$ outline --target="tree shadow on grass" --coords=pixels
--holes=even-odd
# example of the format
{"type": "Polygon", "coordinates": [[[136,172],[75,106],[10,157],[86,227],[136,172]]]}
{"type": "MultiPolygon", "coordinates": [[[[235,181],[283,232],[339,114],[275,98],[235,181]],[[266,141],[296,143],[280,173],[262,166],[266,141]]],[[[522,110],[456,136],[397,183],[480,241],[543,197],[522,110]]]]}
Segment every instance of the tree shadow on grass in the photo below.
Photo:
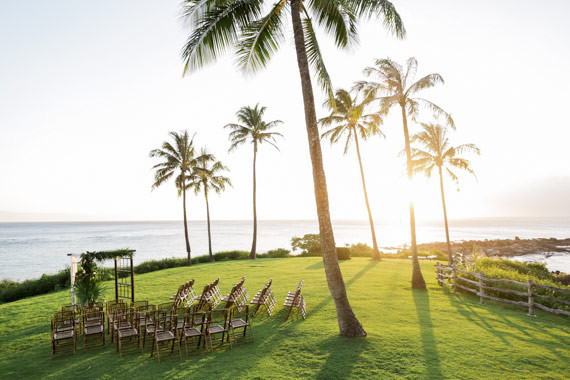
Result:
{"type": "Polygon", "coordinates": [[[347,338],[338,336],[326,339],[319,345],[319,349],[325,352],[330,352],[325,362],[321,367],[319,373],[314,377],[317,379],[334,379],[339,380],[351,378],[351,374],[355,366],[360,360],[365,360],[360,357],[363,352],[367,351],[370,346],[370,342],[365,338],[347,338]]]}
{"type": "Polygon", "coordinates": [[[420,328],[420,337],[424,356],[427,379],[443,379],[444,377],[441,369],[441,365],[437,348],[437,344],[433,330],[429,301],[429,294],[424,291],[412,291],[420,328]]]}

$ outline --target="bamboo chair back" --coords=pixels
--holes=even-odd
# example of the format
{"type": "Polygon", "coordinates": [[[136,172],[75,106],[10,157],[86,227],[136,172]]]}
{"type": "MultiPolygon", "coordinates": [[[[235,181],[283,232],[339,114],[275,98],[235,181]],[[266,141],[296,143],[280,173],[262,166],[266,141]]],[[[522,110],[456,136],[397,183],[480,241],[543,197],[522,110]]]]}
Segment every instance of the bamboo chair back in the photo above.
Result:
{"type": "Polygon", "coordinates": [[[297,308],[300,312],[304,320],[306,317],[306,306],[304,298],[301,292],[302,287],[303,283],[303,280],[301,280],[295,292],[289,292],[285,301],[284,306],[289,308],[286,318],[288,320],[293,308],[297,308]]]}
{"type": "Polygon", "coordinates": [[[256,305],[253,314],[255,315],[259,309],[262,305],[267,309],[268,315],[272,314],[276,301],[275,297],[271,289],[272,279],[270,279],[265,285],[254,297],[250,303],[256,305]]]}

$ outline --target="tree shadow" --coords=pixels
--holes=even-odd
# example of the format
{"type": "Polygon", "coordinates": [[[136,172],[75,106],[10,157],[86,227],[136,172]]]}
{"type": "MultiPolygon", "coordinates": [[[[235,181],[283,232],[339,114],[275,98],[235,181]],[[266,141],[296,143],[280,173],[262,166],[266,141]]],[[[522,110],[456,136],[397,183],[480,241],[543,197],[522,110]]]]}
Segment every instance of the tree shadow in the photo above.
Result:
{"type": "Polygon", "coordinates": [[[426,370],[426,378],[431,379],[443,379],[444,377],[441,369],[441,365],[437,348],[437,343],[434,335],[430,311],[429,296],[427,292],[423,291],[417,291],[413,290],[412,292],[418,318],[420,330],[420,334],[426,370]]]}
{"type": "Polygon", "coordinates": [[[324,264],[322,260],[320,260],[315,263],[311,265],[306,268],[308,270],[313,270],[324,269],[324,264]]]}
{"type": "Polygon", "coordinates": [[[319,372],[315,376],[316,379],[334,379],[339,380],[351,378],[351,374],[354,367],[361,360],[360,355],[369,348],[370,342],[365,338],[349,338],[337,336],[326,339],[318,347],[325,352],[330,352],[325,362],[321,367],[319,372]]]}

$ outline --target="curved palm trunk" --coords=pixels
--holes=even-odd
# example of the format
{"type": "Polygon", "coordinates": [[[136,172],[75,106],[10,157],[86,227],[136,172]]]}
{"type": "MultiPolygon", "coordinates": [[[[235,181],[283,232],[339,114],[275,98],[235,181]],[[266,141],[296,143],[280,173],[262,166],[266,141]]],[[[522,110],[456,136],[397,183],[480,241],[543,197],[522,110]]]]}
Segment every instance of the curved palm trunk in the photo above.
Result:
{"type": "Polygon", "coordinates": [[[374,224],[367,194],[365,179],[361,158],[358,139],[357,134],[355,129],[353,128],[356,146],[357,155],[359,163],[360,170],[363,188],[364,196],[368,214],[371,231],[373,245],[373,249],[372,258],[376,260],[381,260],[380,254],[377,243],[375,232],[374,224]]]}
{"type": "Polygon", "coordinates": [[[210,261],[213,262],[215,261],[212,251],[211,235],[210,218],[208,196],[206,188],[206,183],[204,183],[204,190],[206,205],[207,213],[207,217],[208,237],[208,244],[210,261]]]}
{"type": "Polygon", "coordinates": [[[184,220],[184,224],[185,240],[187,256],[187,266],[191,266],[191,252],[188,234],[187,218],[186,205],[186,196],[185,181],[183,177],[183,202],[184,220]]]}
{"type": "Polygon", "coordinates": [[[257,142],[254,142],[254,146],[253,169],[253,238],[251,250],[249,257],[249,259],[256,259],[256,249],[257,229],[257,225],[256,202],[256,162],[257,146],[257,142]]]}
{"type": "MultiPolygon", "coordinates": [[[[426,290],[426,285],[419,264],[417,253],[416,241],[415,218],[414,204],[412,199],[410,199],[409,207],[410,219],[411,238],[412,260],[413,273],[412,274],[412,289],[419,289],[426,290]]],[[[404,135],[405,139],[405,147],[407,162],[407,168],[408,180],[411,185],[412,177],[412,164],[410,142],[405,109],[405,105],[401,105],[402,111],[404,135]]]]}
{"type": "Polygon", "coordinates": [[[315,194],[323,259],[328,286],[336,306],[340,335],[349,337],[366,336],[366,333],[352,310],[348,300],[345,286],[338,262],[329,208],[326,180],[323,164],[321,147],[309,69],[300,14],[300,0],[291,0],[291,8],[293,29],[297,59],[301,81],[307,132],[311,159],[312,163],[315,194]]]}
{"type": "Polygon", "coordinates": [[[446,235],[446,239],[448,251],[448,264],[451,265],[453,264],[453,257],[451,249],[449,234],[448,222],[447,217],[446,207],[443,182],[442,169],[440,165],[438,168],[439,169],[440,185],[441,194],[443,210],[444,218],[445,229],[446,235]]]}

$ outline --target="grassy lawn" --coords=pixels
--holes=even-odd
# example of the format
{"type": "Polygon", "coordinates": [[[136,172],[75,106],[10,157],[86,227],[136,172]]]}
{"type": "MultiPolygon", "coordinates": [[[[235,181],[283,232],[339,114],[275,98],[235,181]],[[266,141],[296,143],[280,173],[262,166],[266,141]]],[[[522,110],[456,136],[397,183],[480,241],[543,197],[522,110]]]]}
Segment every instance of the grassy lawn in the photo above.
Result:
{"type": "MultiPolygon", "coordinates": [[[[209,354],[186,356],[163,354],[158,364],[155,356],[151,360],[149,344],[143,353],[128,349],[121,359],[108,339],[106,347],[91,347],[84,353],[80,336],[77,354],[61,354],[50,360],[50,338],[49,317],[59,306],[70,303],[69,290],[30,298],[0,306],[0,378],[198,378],[229,379],[307,378],[334,379],[356,378],[463,379],[489,378],[504,379],[567,379],[570,369],[570,319],[537,311],[537,318],[528,317],[524,309],[491,302],[480,306],[477,297],[454,294],[437,286],[433,262],[421,263],[429,292],[410,291],[411,266],[409,261],[387,260],[378,263],[361,257],[342,262],[341,266],[352,306],[368,334],[366,339],[339,338],[334,306],[328,290],[320,257],[222,262],[166,270],[135,276],[136,299],[147,299],[152,303],[166,302],[180,284],[192,278],[196,279],[197,289],[219,276],[222,293],[226,294],[242,275],[247,275],[246,287],[251,298],[271,276],[278,306],[271,318],[262,311],[254,320],[255,341],[209,354]],[[298,314],[284,323],[286,311],[281,306],[287,291],[295,289],[300,278],[305,280],[303,288],[308,310],[307,320],[303,321],[298,314]]],[[[107,288],[109,298],[113,289],[109,282],[107,288]]]]}

